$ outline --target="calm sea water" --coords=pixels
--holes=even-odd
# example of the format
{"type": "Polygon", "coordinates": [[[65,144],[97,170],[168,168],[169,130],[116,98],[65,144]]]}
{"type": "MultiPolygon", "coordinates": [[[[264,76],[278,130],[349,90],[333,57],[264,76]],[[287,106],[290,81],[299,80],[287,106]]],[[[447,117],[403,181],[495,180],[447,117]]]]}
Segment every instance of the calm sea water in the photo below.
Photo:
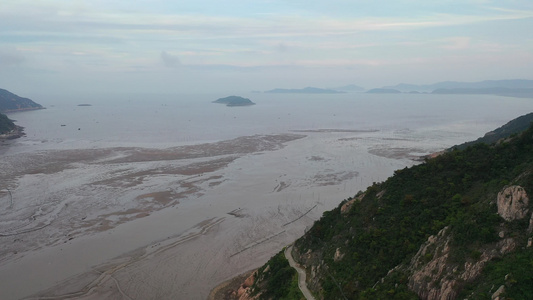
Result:
{"type": "Polygon", "coordinates": [[[18,124],[25,127],[26,137],[18,140],[12,145],[18,152],[30,149],[85,148],[117,146],[134,146],[159,147],[224,140],[246,135],[282,133],[298,130],[340,129],[356,130],[410,131],[423,136],[438,135],[460,142],[473,139],[519,116],[533,111],[533,99],[526,99],[479,95],[413,95],[409,94],[377,95],[358,93],[326,95],[266,94],[243,94],[258,105],[246,107],[228,107],[210,102],[227,95],[172,95],[89,96],[34,99],[48,109],[10,114],[10,118],[16,119],[18,124]],[[82,103],[92,104],[90,106],[77,106],[82,103]]]}

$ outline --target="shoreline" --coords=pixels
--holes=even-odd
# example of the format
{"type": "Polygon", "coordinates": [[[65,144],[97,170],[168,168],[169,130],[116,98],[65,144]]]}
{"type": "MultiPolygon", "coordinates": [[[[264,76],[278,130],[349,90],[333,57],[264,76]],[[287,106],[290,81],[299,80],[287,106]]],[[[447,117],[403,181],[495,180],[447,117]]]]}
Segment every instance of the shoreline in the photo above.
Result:
{"type": "Polygon", "coordinates": [[[221,283],[216,286],[211,290],[207,299],[210,300],[227,300],[232,299],[227,297],[229,292],[230,293],[237,290],[246,279],[252,274],[258,270],[254,269],[249,271],[248,271],[235,276],[221,283]]]}
{"type": "Polygon", "coordinates": [[[0,111],[0,113],[5,114],[15,113],[20,112],[24,112],[28,111],[39,110],[46,109],[46,107],[27,107],[29,108],[24,108],[9,110],[0,111]]]}
{"type": "Polygon", "coordinates": [[[27,134],[24,133],[24,127],[16,125],[15,124],[15,128],[10,132],[4,134],[0,134],[0,142],[4,142],[7,141],[12,140],[23,137],[27,134]]]}

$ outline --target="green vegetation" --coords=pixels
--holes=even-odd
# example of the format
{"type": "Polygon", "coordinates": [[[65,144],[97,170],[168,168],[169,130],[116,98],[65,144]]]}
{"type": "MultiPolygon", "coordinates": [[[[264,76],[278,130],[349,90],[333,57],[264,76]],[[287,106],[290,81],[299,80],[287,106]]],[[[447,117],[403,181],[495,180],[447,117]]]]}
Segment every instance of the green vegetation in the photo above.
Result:
{"type": "MultiPolygon", "coordinates": [[[[493,285],[508,285],[505,295],[517,299],[533,299],[533,249],[525,247],[529,218],[506,223],[497,213],[496,199],[499,191],[509,184],[521,185],[530,196],[533,192],[533,127],[520,134],[494,145],[478,144],[462,150],[456,149],[416,166],[396,171],[394,175],[382,183],[375,183],[364,192],[357,195],[363,200],[355,202],[347,213],[341,213],[341,206],[352,198],[345,200],[334,210],[325,212],[322,217],[295,245],[300,253],[313,253],[319,257],[305,262],[308,267],[321,265],[320,286],[313,289],[325,299],[419,299],[408,287],[411,260],[430,235],[435,235],[445,227],[450,238],[450,254],[447,263],[454,264],[460,272],[466,262],[475,262],[481,258],[483,250],[499,241],[498,231],[504,230],[518,242],[519,251],[489,262],[475,283],[460,281],[455,289],[472,299],[481,299],[495,291],[493,285]],[[345,255],[342,260],[334,261],[336,250],[345,255]]],[[[281,299],[286,293],[279,289],[280,277],[271,277],[277,283],[267,286],[265,293],[281,299]]],[[[425,265],[433,259],[433,253],[426,253],[422,258],[425,265]]],[[[452,277],[456,273],[441,275],[452,277]]]]}
{"type": "Polygon", "coordinates": [[[296,300],[305,299],[298,286],[298,276],[296,271],[290,266],[288,260],[285,258],[283,250],[273,257],[262,267],[257,272],[257,279],[252,288],[252,295],[260,295],[259,298],[263,299],[296,300]]]}
{"type": "Polygon", "coordinates": [[[42,109],[42,106],[27,98],[20,97],[4,89],[0,89],[0,112],[4,112],[21,110],[38,109],[42,109]]]}
{"type": "Polygon", "coordinates": [[[461,299],[468,298],[473,300],[490,299],[492,294],[502,285],[505,287],[505,296],[509,299],[533,299],[533,277],[532,273],[533,265],[533,251],[530,249],[521,249],[502,258],[493,260],[486,266],[483,274],[475,281],[467,285],[459,297],[461,299]]]}
{"type": "Polygon", "coordinates": [[[0,113],[0,134],[4,134],[9,132],[13,130],[15,127],[15,125],[12,120],[11,120],[5,115],[0,113]]]}
{"type": "Polygon", "coordinates": [[[486,134],[482,137],[476,140],[471,142],[467,142],[460,145],[456,146],[456,148],[461,149],[465,149],[470,146],[480,143],[490,144],[495,143],[500,140],[519,133],[527,129],[532,124],[533,120],[533,113],[530,113],[519,117],[511,121],[497,129],[490,132],[486,134]]]}

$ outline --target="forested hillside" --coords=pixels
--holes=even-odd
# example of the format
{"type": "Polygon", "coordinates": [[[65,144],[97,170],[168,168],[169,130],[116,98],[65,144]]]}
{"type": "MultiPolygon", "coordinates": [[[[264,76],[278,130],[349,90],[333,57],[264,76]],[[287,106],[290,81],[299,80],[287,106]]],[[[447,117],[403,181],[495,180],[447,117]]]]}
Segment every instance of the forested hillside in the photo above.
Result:
{"type": "Polygon", "coordinates": [[[385,182],[373,184],[366,190],[342,202],[336,209],[326,212],[303,237],[296,241],[293,256],[307,269],[308,287],[320,299],[490,299],[493,295],[515,299],[533,299],[533,251],[531,245],[533,225],[532,205],[527,196],[533,192],[533,129],[529,128],[520,134],[491,145],[480,143],[462,150],[454,150],[410,168],[399,170],[385,182]]]}
{"type": "Polygon", "coordinates": [[[13,130],[15,127],[15,125],[12,120],[11,120],[5,115],[0,113],[0,134],[4,134],[9,132],[13,130]]]}
{"type": "Polygon", "coordinates": [[[0,89],[0,112],[20,111],[25,110],[41,109],[43,108],[40,104],[36,103],[30,99],[19,96],[8,91],[4,89],[0,89]]]}

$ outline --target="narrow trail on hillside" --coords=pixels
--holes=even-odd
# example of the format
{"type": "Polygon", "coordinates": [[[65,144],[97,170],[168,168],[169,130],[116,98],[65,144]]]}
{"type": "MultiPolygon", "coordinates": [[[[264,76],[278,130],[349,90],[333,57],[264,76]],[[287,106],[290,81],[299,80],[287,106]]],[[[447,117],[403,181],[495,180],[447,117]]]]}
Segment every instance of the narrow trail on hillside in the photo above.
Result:
{"type": "Polygon", "coordinates": [[[294,260],[291,253],[293,248],[291,244],[290,246],[286,248],[284,253],[286,258],[288,259],[290,266],[296,270],[298,274],[298,285],[301,291],[307,300],[315,300],[314,296],[312,294],[307,287],[306,282],[306,274],[305,269],[301,268],[294,260]]]}

